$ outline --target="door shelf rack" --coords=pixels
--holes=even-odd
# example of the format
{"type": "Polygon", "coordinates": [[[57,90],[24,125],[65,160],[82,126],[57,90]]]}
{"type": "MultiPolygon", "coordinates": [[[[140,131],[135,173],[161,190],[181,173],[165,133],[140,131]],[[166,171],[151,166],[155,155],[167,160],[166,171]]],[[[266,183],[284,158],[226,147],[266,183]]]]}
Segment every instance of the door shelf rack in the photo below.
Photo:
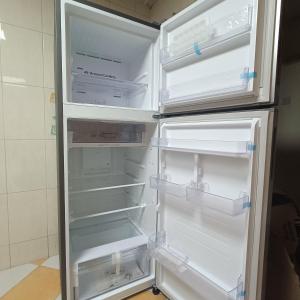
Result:
{"type": "Polygon", "coordinates": [[[241,192],[239,197],[234,199],[210,193],[203,189],[209,185],[202,184],[203,188],[197,188],[184,184],[179,184],[175,183],[156,177],[152,176],[150,179],[150,184],[151,188],[158,190],[160,193],[172,195],[173,197],[180,198],[189,203],[191,203],[202,210],[208,209],[212,210],[231,216],[237,216],[242,214],[251,207],[249,196],[245,193],[241,192]]]}
{"type": "Polygon", "coordinates": [[[242,9],[230,15],[224,17],[212,23],[208,19],[203,19],[189,26],[175,36],[167,47],[162,48],[161,53],[161,60],[163,69],[168,70],[172,70],[196,61],[200,59],[204,59],[222,52],[227,49],[230,50],[249,43],[252,24],[253,6],[247,6],[242,9]]]}
{"type": "Polygon", "coordinates": [[[200,271],[193,267],[188,257],[183,256],[173,249],[167,245],[161,245],[151,250],[152,255],[156,260],[158,262],[176,276],[186,284],[201,295],[203,299],[226,300],[239,300],[244,299],[243,283],[239,278],[237,281],[237,285],[229,289],[221,286],[200,272],[200,271]]]}
{"type": "Polygon", "coordinates": [[[207,155],[226,156],[233,157],[250,158],[252,152],[255,148],[255,146],[252,142],[248,141],[240,141],[218,140],[201,140],[165,138],[163,137],[161,138],[152,138],[152,145],[158,147],[162,150],[182,152],[195,153],[203,154],[207,155]]]}

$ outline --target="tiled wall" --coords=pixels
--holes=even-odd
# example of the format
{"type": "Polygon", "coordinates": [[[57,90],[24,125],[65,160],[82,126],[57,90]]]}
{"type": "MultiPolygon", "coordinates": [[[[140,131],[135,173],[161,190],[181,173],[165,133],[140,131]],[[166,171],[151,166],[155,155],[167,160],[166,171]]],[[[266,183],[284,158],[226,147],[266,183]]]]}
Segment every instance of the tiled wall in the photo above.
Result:
{"type": "Polygon", "coordinates": [[[0,39],[0,191],[0,270],[50,255],[54,255],[58,252],[57,245],[57,214],[56,179],[54,98],[53,43],[54,39],[53,0],[0,0],[0,20],[1,24],[0,39]]]}
{"type": "MultiPolygon", "coordinates": [[[[41,258],[58,254],[57,201],[55,121],[54,66],[54,53],[53,49],[54,39],[54,0],[0,0],[0,145],[0,270],[41,258]]],[[[189,4],[193,0],[159,0],[152,10],[144,5],[144,0],[94,0],[92,1],[107,7],[147,21],[156,20],[158,22],[171,16],[172,12],[189,4]]]]}

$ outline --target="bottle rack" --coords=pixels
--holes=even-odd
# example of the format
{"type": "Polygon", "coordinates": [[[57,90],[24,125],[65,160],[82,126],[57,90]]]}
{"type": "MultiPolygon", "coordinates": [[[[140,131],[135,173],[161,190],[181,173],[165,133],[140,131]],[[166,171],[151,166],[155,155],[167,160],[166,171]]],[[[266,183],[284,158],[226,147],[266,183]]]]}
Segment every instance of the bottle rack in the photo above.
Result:
{"type": "Polygon", "coordinates": [[[212,23],[207,19],[202,19],[198,22],[188,27],[183,31],[173,37],[173,41],[166,47],[161,50],[161,60],[163,68],[166,69],[180,67],[177,65],[179,60],[183,63],[186,63],[186,60],[197,59],[201,59],[205,56],[209,56],[210,52],[214,54],[225,49],[233,49],[250,41],[250,35],[252,24],[253,6],[247,6],[232,14],[224,17],[212,23]]]}
{"type": "Polygon", "coordinates": [[[152,146],[159,147],[160,150],[173,151],[195,153],[210,155],[224,156],[237,157],[249,158],[251,154],[255,149],[255,145],[249,141],[239,141],[217,140],[198,140],[166,138],[152,138],[152,146]]]}
{"type": "Polygon", "coordinates": [[[193,264],[189,257],[182,254],[166,243],[166,234],[163,232],[158,234],[155,238],[150,237],[148,246],[150,254],[160,265],[164,267],[201,295],[203,299],[226,300],[239,300],[244,299],[245,294],[243,280],[242,282],[241,275],[237,280],[237,285],[229,289],[226,289],[215,282],[206,276],[199,270],[193,264]]]}
{"type": "Polygon", "coordinates": [[[204,76],[175,85],[169,87],[160,91],[160,100],[163,105],[169,105],[167,106],[175,105],[182,103],[197,101],[201,100],[203,103],[209,99],[229,95],[241,93],[247,91],[250,81],[256,76],[256,72],[251,72],[247,66],[243,68],[235,69],[225,72],[221,72],[208,76],[204,76]]]}
{"type": "Polygon", "coordinates": [[[163,179],[156,177],[152,176],[150,179],[150,187],[157,190],[161,193],[168,194],[187,202],[191,203],[202,210],[208,209],[219,212],[226,215],[233,216],[237,216],[242,214],[251,207],[249,196],[245,193],[241,192],[239,197],[235,198],[231,198],[225,197],[204,191],[204,187],[209,187],[203,183],[202,188],[196,188],[189,185],[173,183],[163,179]]]}

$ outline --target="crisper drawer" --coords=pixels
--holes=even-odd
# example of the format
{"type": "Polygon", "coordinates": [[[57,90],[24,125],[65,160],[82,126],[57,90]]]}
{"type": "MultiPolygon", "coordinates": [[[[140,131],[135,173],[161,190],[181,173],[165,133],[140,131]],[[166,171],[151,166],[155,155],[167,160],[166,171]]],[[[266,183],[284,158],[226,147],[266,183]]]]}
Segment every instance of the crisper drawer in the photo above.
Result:
{"type": "Polygon", "coordinates": [[[137,280],[150,275],[150,259],[147,253],[147,245],[143,245],[133,249],[115,253],[86,262],[79,264],[78,269],[79,290],[78,291],[79,299],[88,299],[120,287],[137,280]]]}

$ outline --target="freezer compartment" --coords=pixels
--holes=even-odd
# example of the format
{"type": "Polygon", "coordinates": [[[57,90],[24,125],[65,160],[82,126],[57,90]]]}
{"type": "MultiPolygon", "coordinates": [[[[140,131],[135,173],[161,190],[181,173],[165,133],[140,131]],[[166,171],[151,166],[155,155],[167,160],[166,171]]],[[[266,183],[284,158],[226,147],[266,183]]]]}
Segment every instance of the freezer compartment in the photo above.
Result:
{"type": "Polygon", "coordinates": [[[203,211],[212,210],[224,214],[231,216],[237,216],[246,212],[251,206],[250,199],[248,195],[244,192],[238,192],[239,196],[236,198],[230,198],[208,192],[209,190],[209,185],[201,182],[201,187],[197,188],[190,185],[192,184],[180,184],[171,182],[154,176],[150,178],[150,186],[154,189],[158,190],[161,195],[161,200],[163,201],[165,193],[179,199],[175,199],[174,204],[179,200],[184,204],[184,202],[193,205],[195,209],[199,209],[203,211]]]}
{"type": "Polygon", "coordinates": [[[170,68],[175,67],[175,64],[182,64],[203,58],[203,56],[214,55],[221,51],[224,51],[224,48],[232,48],[237,47],[241,44],[250,42],[250,33],[252,22],[252,15],[253,7],[249,5],[230,14],[216,20],[212,21],[209,17],[200,19],[188,25],[179,32],[173,34],[170,38],[167,46],[161,50],[161,59],[163,68],[170,68]],[[180,62],[176,61],[180,59],[180,62]]]}
{"type": "Polygon", "coordinates": [[[148,276],[150,275],[150,258],[147,254],[147,245],[142,245],[142,246],[129,250],[113,253],[109,255],[95,259],[85,263],[79,264],[78,270],[79,294],[79,299],[88,299],[128,284],[148,276]]]}
{"type": "Polygon", "coordinates": [[[117,189],[99,190],[88,192],[72,194],[70,196],[69,207],[70,205],[70,222],[76,222],[76,221],[90,218],[94,218],[103,215],[107,215],[116,213],[121,212],[135,210],[144,210],[147,206],[154,205],[154,203],[149,203],[143,200],[143,193],[144,185],[136,185],[138,186],[126,187],[121,187],[117,189]]]}
{"type": "MultiPolygon", "coordinates": [[[[152,93],[154,53],[153,49],[158,35],[158,31],[143,26],[130,23],[126,20],[112,15],[109,18],[106,13],[79,10],[74,13],[72,11],[67,21],[67,25],[69,29],[69,35],[70,39],[67,48],[67,68],[68,102],[83,104],[100,105],[127,108],[133,108],[145,110],[154,110],[154,105],[152,99],[152,93]]],[[[73,10],[72,6],[66,6],[73,10]]]]}
{"type": "Polygon", "coordinates": [[[243,284],[241,277],[237,279],[236,285],[231,287],[225,287],[220,285],[216,282],[206,276],[190,261],[189,257],[184,255],[172,248],[167,245],[161,244],[151,250],[152,257],[157,261],[159,268],[163,267],[176,276],[184,283],[197,292],[202,299],[227,300],[236,300],[243,299],[245,295],[244,291],[243,284]]]}
{"type": "Polygon", "coordinates": [[[107,147],[120,144],[123,146],[137,146],[144,145],[145,141],[145,132],[146,128],[145,124],[125,123],[113,123],[96,121],[89,121],[72,119],[68,121],[68,136],[69,148],[82,147],[99,147],[97,146],[107,147]]]}

